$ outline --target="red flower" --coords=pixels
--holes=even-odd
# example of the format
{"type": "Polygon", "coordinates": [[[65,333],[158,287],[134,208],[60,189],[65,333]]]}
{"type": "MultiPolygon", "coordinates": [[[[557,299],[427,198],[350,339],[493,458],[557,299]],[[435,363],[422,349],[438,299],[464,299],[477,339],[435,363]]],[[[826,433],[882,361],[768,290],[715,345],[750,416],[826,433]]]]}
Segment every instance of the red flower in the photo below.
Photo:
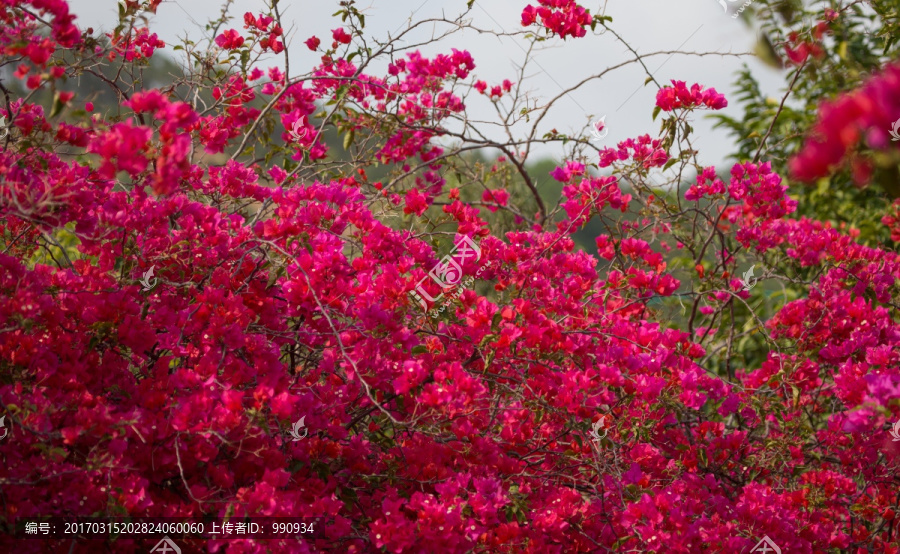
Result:
{"type": "Polygon", "coordinates": [[[352,41],[352,36],[346,32],[343,28],[337,28],[332,31],[333,38],[336,42],[344,44],[348,44],[352,41]]]}
{"type": "Polygon", "coordinates": [[[235,29],[230,29],[225,31],[215,39],[216,44],[222,48],[228,50],[236,49],[243,45],[244,39],[235,29]]]}
{"type": "Polygon", "coordinates": [[[789,162],[791,175],[798,180],[811,181],[827,175],[835,169],[849,164],[853,178],[858,183],[863,184],[869,181],[873,168],[870,156],[854,154],[855,149],[862,146],[881,151],[895,150],[896,141],[891,140],[895,122],[900,115],[896,101],[900,94],[900,62],[886,66],[882,72],[871,77],[859,88],[822,103],[818,110],[817,119],[800,150],[789,162]]]}
{"type": "Polygon", "coordinates": [[[704,90],[700,84],[693,84],[689,90],[684,81],[671,80],[673,86],[662,87],[657,93],[656,105],[666,112],[681,108],[692,108],[700,106],[704,106],[717,110],[728,106],[727,101],[724,96],[712,88],[704,90]]]}
{"type": "Polygon", "coordinates": [[[537,0],[541,7],[527,6],[521,14],[521,22],[523,26],[528,26],[536,22],[537,18],[541,18],[541,25],[553,34],[557,34],[564,39],[568,36],[583,37],[586,33],[585,27],[590,26],[593,20],[588,11],[573,0],[537,0]]]}

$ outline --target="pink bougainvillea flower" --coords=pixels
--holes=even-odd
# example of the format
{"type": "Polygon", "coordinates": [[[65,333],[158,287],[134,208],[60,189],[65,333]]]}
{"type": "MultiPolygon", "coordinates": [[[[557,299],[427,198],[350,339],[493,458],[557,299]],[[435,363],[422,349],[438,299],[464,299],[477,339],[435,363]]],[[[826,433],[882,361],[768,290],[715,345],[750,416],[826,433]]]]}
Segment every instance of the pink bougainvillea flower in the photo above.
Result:
{"type": "Polygon", "coordinates": [[[583,37],[586,33],[585,27],[591,25],[593,19],[588,11],[573,0],[538,0],[539,6],[535,7],[529,4],[523,11],[521,15],[522,26],[529,26],[533,24],[540,18],[540,24],[547,29],[550,33],[555,34],[564,39],[568,36],[583,37]]]}
{"type": "Polygon", "coordinates": [[[228,29],[218,36],[215,39],[216,44],[222,48],[228,50],[236,49],[243,45],[244,39],[235,29],[228,29]]]}
{"type": "Polygon", "coordinates": [[[713,88],[705,89],[699,84],[693,84],[689,90],[684,81],[671,80],[672,86],[663,87],[657,92],[656,105],[664,111],[669,111],[682,108],[692,108],[703,106],[717,110],[728,106],[727,100],[713,88]]]}
{"type": "Polygon", "coordinates": [[[894,123],[900,116],[900,104],[897,100],[900,96],[900,62],[887,65],[880,73],[869,78],[859,89],[839,96],[835,100],[823,101],[819,108],[816,121],[805,140],[801,149],[789,162],[792,177],[802,181],[813,181],[846,164],[853,169],[852,174],[857,183],[866,184],[871,174],[871,165],[865,157],[854,152],[860,146],[883,151],[896,150],[897,142],[891,139],[894,123]]]}
{"type": "Polygon", "coordinates": [[[337,42],[343,44],[348,44],[352,41],[352,36],[346,32],[343,28],[337,28],[332,31],[333,39],[337,42]]]}

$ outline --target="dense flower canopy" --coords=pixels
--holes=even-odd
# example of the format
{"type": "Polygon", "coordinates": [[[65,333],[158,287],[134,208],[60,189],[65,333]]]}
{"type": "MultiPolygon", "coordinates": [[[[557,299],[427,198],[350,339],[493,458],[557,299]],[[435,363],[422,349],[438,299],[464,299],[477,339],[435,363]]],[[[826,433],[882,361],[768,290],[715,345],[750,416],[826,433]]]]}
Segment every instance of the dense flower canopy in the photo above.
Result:
{"type": "MultiPolygon", "coordinates": [[[[797,203],[766,160],[743,160],[724,171],[698,166],[696,181],[674,199],[641,192],[639,181],[684,159],[673,137],[693,110],[725,108],[727,101],[715,89],[677,81],[660,89],[655,104],[666,118],[660,136],[644,134],[561,164],[551,174],[562,186],[557,219],[514,210],[515,195],[500,187],[465,198],[448,182],[449,150],[432,139],[454,133],[443,125],[488,89],[474,74],[478,55],[459,48],[430,56],[412,50],[393,57],[382,76],[340,49],[353,47],[362,28],[349,25],[305,42],[322,60],[302,78],[248,59],[285,50],[278,14],[245,14],[243,30],[223,26],[209,47],[234,66],[203,86],[203,102],[170,88],[144,88],[122,95],[114,113],[75,112],[88,99],[58,94],[54,111],[24,94],[0,109],[11,127],[0,152],[0,393],[11,434],[0,444],[3,521],[11,531],[19,518],[59,515],[170,516],[316,516],[327,522],[309,536],[281,540],[185,539],[191,549],[214,552],[743,552],[768,535],[784,552],[899,551],[895,519],[900,447],[883,429],[900,416],[900,331],[896,311],[900,259],[892,250],[857,244],[852,230],[793,216],[797,203]],[[747,283],[735,278],[738,256],[754,256],[785,268],[767,276],[802,286],[806,294],[781,300],[776,315],[750,330],[768,336],[762,363],[723,375],[709,369],[708,361],[732,348],[723,314],[750,301],[747,283]],[[478,257],[457,268],[480,285],[459,292],[436,319],[408,295],[462,237],[478,245],[478,257]],[[359,143],[355,170],[304,176],[305,166],[334,160],[321,106],[335,103],[347,150],[359,143]],[[573,235],[593,218],[612,212],[638,214],[594,238],[598,257],[577,248],[573,235]],[[682,325],[672,325],[654,303],[686,297],[694,306],[682,325]],[[247,152],[250,137],[268,130],[266,148],[285,152],[280,161],[247,152]],[[440,232],[391,224],[391,218],[413,221],[430,213],[442,216],[440,232]],[[667,257],[681,251],[691,258],[692,282],[675,276],[667,257]],[[385,164],[405,177],[373,182],[366,176],[385,164]],[[517,228],[501,233],[491,217],[510,210],[517,228]],[[286,431],[303,415],[309,435],[295,442],[286,431]],[[590,435],[602,419],[603,439],[590,435]]],[[[24,91],[55,87],[95,63],[140,64],[169,48],[145,27],[120,26],[106,43],[77,28],[64,0],[0,1],[0,45],[24,91]]],[[[862,89],[823,107],[821,124],[795,163],[799,174],[812,177],[838,162],[861,137],[885,149],[883,122],[900,117],[894,65],[862,89]],[[836,121],[848,118],[858,126],[850,136],[836,121]],[[868,106],[865,118],[846,114],[853,106],[868,106]]],[[[521,15],[525,26],[539,21],[561,38],[583,36],[592,19],[576,2],[541,2],[521,15]]],[[[16,550],[96,552],[99,542],[25,540],[16,550]]],[[[124,3],[125,19],[155,10],[159,1],[124,3]]],[[[123,536],[103,546],[126,553],[145,543],[123,536]]],[[[517,153],[505,151],[491,172],[521,166],[517,153]]],[[[505,79],[490,102],[515,93],[514,82],[505,79]]]]}

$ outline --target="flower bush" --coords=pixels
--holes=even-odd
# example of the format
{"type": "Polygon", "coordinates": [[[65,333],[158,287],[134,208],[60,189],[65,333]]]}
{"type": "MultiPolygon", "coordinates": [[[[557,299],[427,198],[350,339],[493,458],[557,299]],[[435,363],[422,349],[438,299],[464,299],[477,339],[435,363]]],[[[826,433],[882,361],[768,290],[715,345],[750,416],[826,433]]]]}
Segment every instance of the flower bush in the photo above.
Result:
{"type": "MultiPolygon", "coordinates": [[[[416,50],[391,57],[385,74],[368,73],[371,60],[388,54],[361,46],[365,19],[349,2],[330,46],[311,36],[305,43],[323,57],[309,72],[292,74],[262,55],[285,53],[280,13],[245,14],[245,33],[214,20],[207,50],[191,50],[194,73],[165,88],[130,80],[168,47],[135,23],[159,1],[126,2],[109,41],[77,28],[64,0],[0,1],[0,44],[20,86],[0,111],[11,124],[0,153],[0,394],[10,433],[0,446],[6,548],[19,519],[56,515],[202,517],[318,516],[323,522],[312,535],[274,540],[185,538],[185,549],[214,552],[742,552],[767,535],[786,552],[897,552],[900,446],[885,430],[900,414],[897,305],[900,259],[891,248],[860,245],[855,231],[799,216],[788,186],[767,161],[741,160],[724,179],[696,162],[687,139],[693,111],[727,105],[715,89],[675,81],[656,95],[663,130],[586,153],[581,138],[551,175],[564,188],[552,207],[537,192],[519,141],[493,141],[460,125],[470,103],[484,100],[511,114],[522,108],[511,80],[488,99],[473,54],[455,48],[428,58],[416,50]],[[434,320],[408,294],[462,235],[479,242],[480,257],[460,270],[478,280],[434,320]],[[102,113],[63,87],[102,64],[116,64],[128,78],[109,80],[120,102],[102,113]],[[763,279],[803,289],[801,297],[782,296],[772,318],[756,317],[758,290],[735,278],[750,261],[768,266],[763,279]],[[750,334],[764,337],[760,364],[739,366],[732,354],[750,334]],[[598,257],[577,248],[573,235],[597,218],[610,224],[595,239],[598,257]],[[447,146],[439,136],[491,148],[503,154],[489,167],[466,157],[466,146],[447,146]],[[673,167],[699,175],[687,192],[650,184],[673,167]],[[310,433],[294,442],[287,431],[302,416],[310,433]],[[47,109],[28,90],[54,93],[47,109]],[[590,433],[601,417],[606,434],[599,440],[590,433]],[[684,311],[665,314],[676,301],[684,311]]],[[[146,541],[121,536],[107,541],[20,540],[18,551],[144,551],[146,541]]],[[[574,2],[539,2],[570,15],[537,12],[559,37],[582,35],[589,22],[574,2]]],[[[799,155],[810,168],[832,164],[811,147],[799,155]]],[[[572,144],[571,137],[531,135],[529,143],[572,144]]],[[[821,145],[843,130],[823,122],[821,145]]]]}

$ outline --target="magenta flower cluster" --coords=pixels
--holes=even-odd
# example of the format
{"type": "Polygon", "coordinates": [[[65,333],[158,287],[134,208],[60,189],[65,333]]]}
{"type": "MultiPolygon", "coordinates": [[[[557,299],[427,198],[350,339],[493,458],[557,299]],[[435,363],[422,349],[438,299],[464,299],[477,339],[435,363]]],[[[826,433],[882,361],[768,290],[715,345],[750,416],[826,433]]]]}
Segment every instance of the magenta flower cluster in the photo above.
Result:
{"type": "Polygon", "coordinates": [[[584,8],[573,0],[538,0],[538,6],[528,5],[521,14],[521,24],[525,27],[530,26],[540,20],[540,25],[548,30],[551,34],[555,34],[564,39],[568,36],[579,38],[586,35],[586,27],[590,26],[593,20],[588,10],[584,8]]]}

